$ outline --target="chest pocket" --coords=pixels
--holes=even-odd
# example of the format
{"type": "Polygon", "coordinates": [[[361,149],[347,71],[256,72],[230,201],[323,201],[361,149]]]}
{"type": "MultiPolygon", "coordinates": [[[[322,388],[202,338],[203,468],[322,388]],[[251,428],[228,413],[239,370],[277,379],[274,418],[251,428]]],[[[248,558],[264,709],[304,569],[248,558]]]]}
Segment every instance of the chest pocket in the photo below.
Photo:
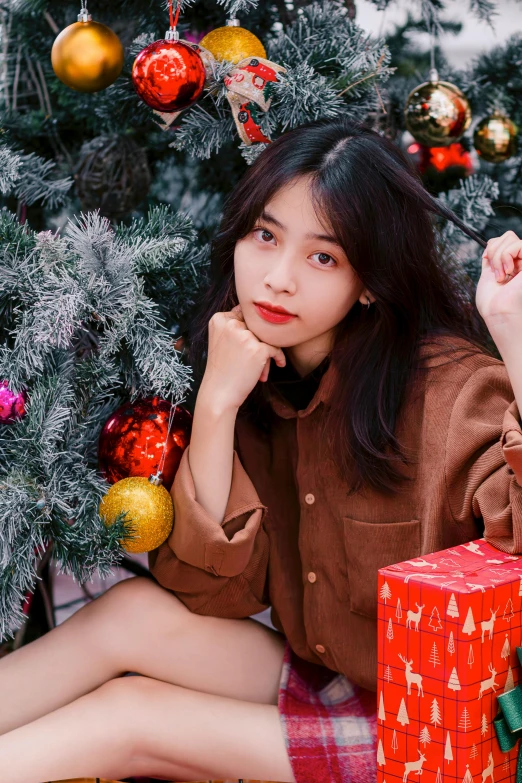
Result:
{"type": "Polygon", "coordinates": [[[349,600],[351,611],[372,618],[377,618],[378,569],[393,564],[418,557],[421,549],[421,524],[419,520],[383,523],[362,522],[349,517],[343,517],[345,546],[350,595],[349,600]]]}

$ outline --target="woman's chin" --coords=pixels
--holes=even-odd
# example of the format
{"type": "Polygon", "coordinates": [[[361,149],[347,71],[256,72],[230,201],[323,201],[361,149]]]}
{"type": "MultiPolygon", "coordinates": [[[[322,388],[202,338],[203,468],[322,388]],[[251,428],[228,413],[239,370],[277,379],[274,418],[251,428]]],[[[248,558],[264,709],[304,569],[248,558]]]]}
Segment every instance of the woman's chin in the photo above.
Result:
{"type": "Polygon", "coordinates": [[[299,344],[301,341],[291,338],[284,333],[285,324],[262,324],[256,323],[251,325],[246,317],[245,322],[248,329],[262,342],[282,348],[292,347],[299,344]]]}

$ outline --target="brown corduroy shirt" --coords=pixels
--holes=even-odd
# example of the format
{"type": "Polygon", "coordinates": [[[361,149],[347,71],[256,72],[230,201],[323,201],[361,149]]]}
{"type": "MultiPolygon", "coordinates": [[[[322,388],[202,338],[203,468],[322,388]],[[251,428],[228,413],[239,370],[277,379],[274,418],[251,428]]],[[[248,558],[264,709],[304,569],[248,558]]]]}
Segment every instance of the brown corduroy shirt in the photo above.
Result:
{"type": "MultiPolygon", "coordinates": [[[[377,651],[377,570],[381,567],[450,547],[483,536],[493,545],[508,553],[522,553],[522,432],[519,413],[504,364],[483,353],[448,363],[448,358],[430,358],[430,348],[421,349],[430,370],[411,382],[396,432],[402,446],[416,460],[406,473],[414,479],[392,497],[368,488],[350,496],[333,460],[324,452],[318,434],[336,379],[335,365],[329,364],[309,405],[299,411],[273,386],[266,389],[275,417],[269,437],[242,418],[236,420],[232,483],[224,520],[220,526],[197,501],[188,459],[190,445],[184,453],[171,490],[175,509],[174,527],[166,543],[149,553],[149,568],[156,579],[195,613],[232,618],[246,618],[271,606],[271,623],[285,635],[298,656],[341,673],[360,686],[376,691],[377,651]]],[[[455,358],[466,344],[453,339],[455,358]]]]}

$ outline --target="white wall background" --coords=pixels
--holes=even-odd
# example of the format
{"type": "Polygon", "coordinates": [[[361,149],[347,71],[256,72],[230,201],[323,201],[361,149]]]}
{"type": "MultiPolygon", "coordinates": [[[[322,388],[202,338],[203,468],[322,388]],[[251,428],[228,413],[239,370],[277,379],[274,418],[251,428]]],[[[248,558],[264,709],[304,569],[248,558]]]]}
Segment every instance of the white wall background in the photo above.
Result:
{"type": "MultiPolygon", "coordinates": [[[[460,2],[448,2],[444,19],[463,23],[462,32],[458,36],[446,35],[441,38],[440,43],[448,59],[452,65],[459,68],[465,66],[472,58],[501,44],[511,35],[516,32],[522,32],[522,2],[518,0],[500,0],[497,4],[497,15],[493,18],[494,30],[483,22],[479,22],[470,12],[467,0],[460,2]]],[[[360,26],[376,35],[392,31],[395,23],[401,23],[405,20],[409,8],[414,14],[419,4],[400,0],[384,11],[378,11],[373,3],[368,0],[356,0],[357,12],[356,21],[360,26]]],[[[429,48],[429,40],[426,34],[424,41],[419,35],[419,46],[429,48]]]]}

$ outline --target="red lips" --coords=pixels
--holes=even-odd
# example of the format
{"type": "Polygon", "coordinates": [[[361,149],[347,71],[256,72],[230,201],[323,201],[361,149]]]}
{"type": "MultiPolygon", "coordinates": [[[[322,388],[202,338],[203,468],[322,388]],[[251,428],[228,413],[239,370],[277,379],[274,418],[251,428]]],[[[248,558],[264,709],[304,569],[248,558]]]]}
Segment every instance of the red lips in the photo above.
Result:
{"type": "Polygon", "coordinates": [[[262,302],[260,303],[254,303],[257,313],[265,320],[272,323],[286,323],[298,316],[293,314],[281,307],[272,305],[267,302],[262,302]]]}

